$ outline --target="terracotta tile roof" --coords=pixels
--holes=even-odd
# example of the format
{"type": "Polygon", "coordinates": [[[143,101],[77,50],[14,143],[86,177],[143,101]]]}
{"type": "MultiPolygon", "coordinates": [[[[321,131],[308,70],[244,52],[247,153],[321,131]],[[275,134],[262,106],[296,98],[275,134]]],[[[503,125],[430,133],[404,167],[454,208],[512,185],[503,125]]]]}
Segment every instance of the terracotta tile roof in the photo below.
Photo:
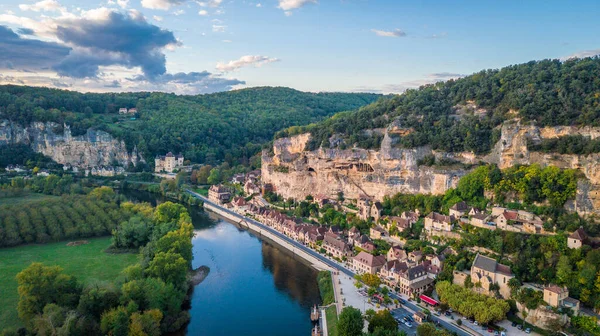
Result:
{"type": "Polygon", "coordinates": [[[425,217],[428,218],[435,220],[434,221],[446,223],[450,224],[453,220],[454,219],[452,216],[448,216],[440,214],[435,212],[432,212],[425,217]]]}
{"type": "Polygon", "coordinates": [[[568,289],[563,287],[560,287],[556,285],[549,285],[544,289],[557,294],[568,293],[568,289]]]}

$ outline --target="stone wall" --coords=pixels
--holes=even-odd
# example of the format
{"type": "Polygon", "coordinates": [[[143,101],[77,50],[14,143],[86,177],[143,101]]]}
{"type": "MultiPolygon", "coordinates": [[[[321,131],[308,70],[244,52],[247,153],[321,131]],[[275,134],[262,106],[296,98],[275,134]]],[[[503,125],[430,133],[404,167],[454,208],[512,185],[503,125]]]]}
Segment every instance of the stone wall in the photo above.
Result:
{"type": "Polygon", "coordinates": [[[543,329],[549,329],[550,327],[549,323],[554,320],[557,320],[563,326],[567,324],[569,320],[567,315],[557,313],[545,307],[541,306],[534,310],[527,309],[525,306],[517,302],[517,308],[519,312],[517,314],[520,318],[529,323],[543,329]]]}
{"type": "Polygon", "coordinates": [[[63,164],[69,164],[76,167],[84,168],[102,166],[113,166],[115,162],[126,168],[130,163],[135,165],[144,160],[135,148],[131,153],[127,151],[125,143],[114,138],[106,132],[89,129],[85,135],[77,136],[72,136],[69,127],[50,122],[46,123],[36,122],[25,128],[5,120],[0,122],[0,145],[21,143],[29,145],[35,151],[48,156],[58,163],[63,164]]]}

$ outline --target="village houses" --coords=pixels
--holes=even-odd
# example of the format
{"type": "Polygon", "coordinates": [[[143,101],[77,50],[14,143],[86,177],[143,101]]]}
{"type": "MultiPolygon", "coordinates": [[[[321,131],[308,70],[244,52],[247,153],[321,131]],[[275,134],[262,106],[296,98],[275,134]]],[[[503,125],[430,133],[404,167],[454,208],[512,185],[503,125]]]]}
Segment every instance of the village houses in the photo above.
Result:
{"type": "Polygon", "coordinates": [[[386,263],[385,256],[375,256],[366,252],[362,251],[353,258],[353,266],[355,271],[360,274],[365,273],[373,274],[377,274],[382,267],[386,263]]]}
{"type": "Polygon", "coordinates": [[[449,215],[458,218],[462,217],[467,214],[470,209],[466,202],[462,201],[455,204],[451,207],[449,209],[449,215]]]}
{"type": "Polygon", "coordinates": [[[569,297],[569,290],[565,287],[560,287],[556,285],[551,285],[544,287],[543,294],[543,300],[549,305],[556,308],[565,308],[572,309],[572,310],[576,316],[579,312],[580,304],[579,300],[569,297]]]}
{"type": "Polygon", "coordinates": [[[427,232],[430,233],[434,231],[443,231],[448,232],[452,231],[454,218],[455,217],[443,215],[435,212],[431,212],[430,214],[425,217],[425,223],[424,227],[427,232]]]}
{"type": "Polygon", "coordinates": [[[208,193],[208,199],[212,202],[216,203],[217,204],[223,204],[229,202],[229,201],[231,197],[231,193],[228,188],[222,185],[212,185],[209,190],[208,193]]]}

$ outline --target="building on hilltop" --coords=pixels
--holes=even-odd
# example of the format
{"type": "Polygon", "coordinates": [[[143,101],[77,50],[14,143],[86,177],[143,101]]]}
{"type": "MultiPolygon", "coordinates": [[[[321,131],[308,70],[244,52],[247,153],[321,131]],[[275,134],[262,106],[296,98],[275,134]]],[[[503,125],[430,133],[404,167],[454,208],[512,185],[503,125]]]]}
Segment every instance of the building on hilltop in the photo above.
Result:
{"type": "Polygon", "coordinates": [[[453,216],[448,216],[440,214],[435,212],[431,212],[430,214],[425,217],[425,223],[424,227],[427,232],[430,233],[433,231],[445,231],[447,232],[452,231],[454,218],[453,216]]]}
{"type": "Polygon", "coordinates": [[[360,219],[367,220],[373,218],[376,223],[381,217],[383,208],[381,203],[377,201],[373,202],[370,197],[363,195],[357,200],[358,212],[358,216],[360,219]]]}
{"type": "Polygon", "coordinates": [[[588,237],[582,227],[580,227],[570,235],[569,235],[567,243],[568,243],[568,248],[575,249],[581,248],[584,243],[587,239],[588,237]]]}
{"type": "Polygon", "coordinates": [[[459,218],[467,214],[470,209],[466,202],[462,201],[455,204],[451,207],[449,209],[449,215],[454,217],[459,218]]]}
{"type": "Polygon", "coordinates": [[[183,166],[184,162],[184,158],[182,154],[179,154],[175,156],[172,152],[168,152],[165,156],[156,156],[155,161],[155,172],[159,173],[160,172],[167,172],[171,173],[177,168],[183,166]]]}
{"type": "Polygon", "coordinates": [[[556,285],[550,285],[545,287],[543,291],[543,298],[546,303],[551,306],[557,308],[565,308],[572,309],[575,315],[578,315],[580,305],[579,300],[569,297],[569,290],[565,287],[560,287],[556,285]]]}
{"type": "Polygon", "coordinates": [[[479,283],[484,294],[491,294],[491,284],[497,284],[499,288],[499,292],[502,297],[506,299],[510,297],[510,290],[508,283],[510,279],[515,278],[511,271],[510,267],[499,263],[494,259],[478,254],[477,255],[473,263],[470,274],[472,283],[475,284],[479,283]]]}
{"type": "Polygon", "coordinates": [[[220,204],[228,203],[231,197],[231,193],[228,188],[225,187],[221,185],[212,185],[209,190],[208,192],[208,196],[209,200],[215,203],[220,204]]]}

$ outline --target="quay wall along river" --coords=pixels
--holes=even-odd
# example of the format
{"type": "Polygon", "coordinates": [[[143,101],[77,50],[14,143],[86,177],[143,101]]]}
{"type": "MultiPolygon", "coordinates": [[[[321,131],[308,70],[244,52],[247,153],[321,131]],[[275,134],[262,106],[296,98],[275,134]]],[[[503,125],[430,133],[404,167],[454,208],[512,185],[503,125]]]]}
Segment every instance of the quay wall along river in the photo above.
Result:
{"type": "MultiPolygon", "coordinates": [[[[282,234],[251,219],[223,208],[214,204],[203,197],[200,198],[204,201],[204,208],[228,220],[233,222],[242,227],[250,230],[257,234],[261,237],[265,237],[269,239],[310,263],[315,268],[319,270],[332,270],[331,265],[326,264],[322,259],[314,255],[315,252],[307,251],[308,247],[300,246],[298,242],[292,241],[287,237],[283,238],[282,234]]],[[[198,194],[191,193],[196,196],[198,194]]]]}

